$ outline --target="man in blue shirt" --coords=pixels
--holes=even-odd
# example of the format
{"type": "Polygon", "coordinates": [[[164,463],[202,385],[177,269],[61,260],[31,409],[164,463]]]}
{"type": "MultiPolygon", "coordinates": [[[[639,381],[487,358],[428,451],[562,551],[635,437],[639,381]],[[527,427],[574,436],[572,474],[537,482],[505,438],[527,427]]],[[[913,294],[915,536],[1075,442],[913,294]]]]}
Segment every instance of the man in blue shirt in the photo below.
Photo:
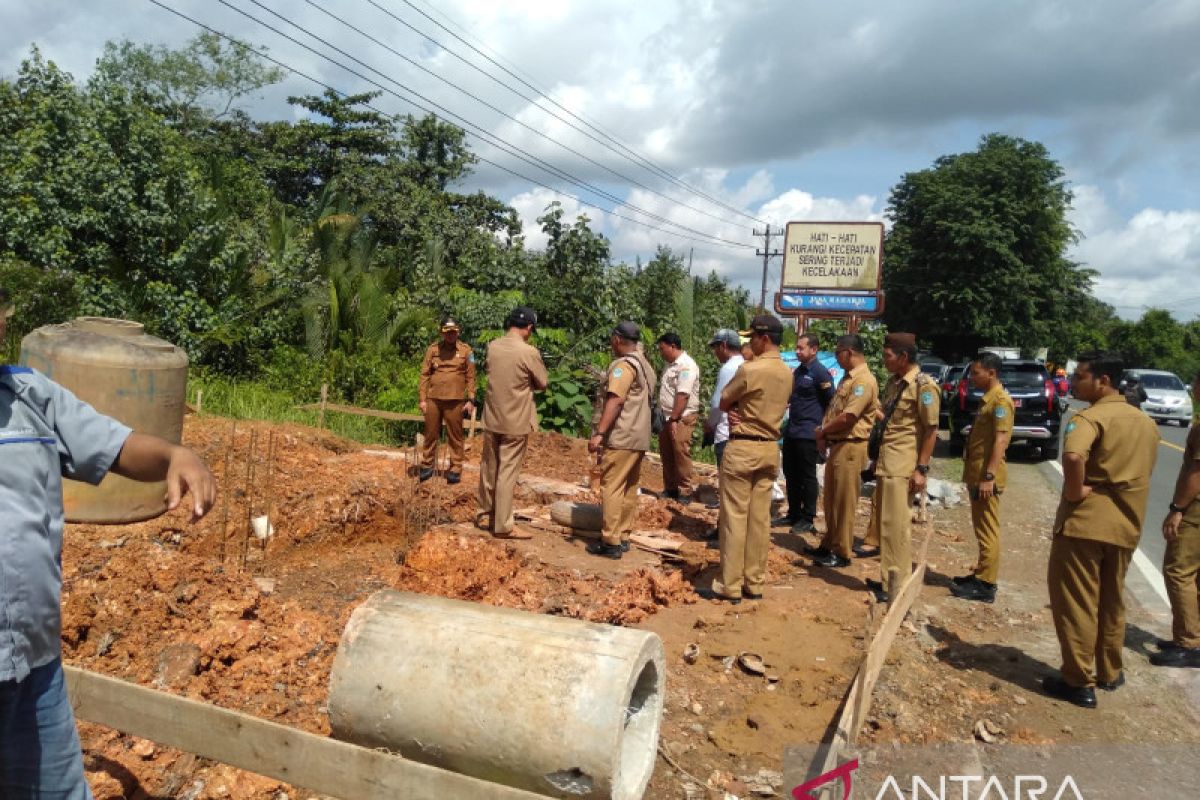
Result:
{"type": "MultiPolygon", "coordinates": [[[[193,521],[211,509],[216,493],[214,478],[194,452],[153,436],[137,433],[98,412],[46,377],[27,367],[0,366],[0,798],[53,798],[65,800],[90,800],[91,794],[85,780],[80,744],[66,690],[61,662],[61,555],[64,520],[62,481],[64,477],[96,484],[110,471],[137,481],[167,481],[168,508],[177,508],[184,493],[191,491],[193,521]]],[[[0,288],[0,347],[13,309],[6,292],[0,288]]]]}
{"type": "Polygon", "coordinates": [[[832,375],[818,360],[819,340],[815,334],[805,333],[798,338],[796,352],[800,364],[793,372],[793,382],[782,452],[782,466],[786,482],[788,502],[788,514],[773,521],[773,525],[790,525],[792,533],[810,533],[815,531],[814,521],[819,490],[816,469],[819,460],[814,431],[822,422],[826,409],[835,393],[832,375]]]}

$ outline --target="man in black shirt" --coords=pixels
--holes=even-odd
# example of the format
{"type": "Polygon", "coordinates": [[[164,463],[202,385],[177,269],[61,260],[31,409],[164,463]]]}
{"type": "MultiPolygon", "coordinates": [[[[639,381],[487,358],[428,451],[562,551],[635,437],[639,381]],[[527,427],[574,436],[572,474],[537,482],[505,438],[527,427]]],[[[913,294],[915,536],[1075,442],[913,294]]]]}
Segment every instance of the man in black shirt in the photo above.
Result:
{"type": "Polygon", "coordinates": [[[819,489],[816,473],[818,454],[815,439],[815,430],[822,422],[825,412],[835,392],[832,376],[818,359],[819,339],[813,334],[805,333],[798,338],[796,351],[800,364],[793,372],[793,382],[782,454],[782,465],[787,487],[788,514],[773,521],[774,525],[790,525],[792,533],[809,533],[815,531],[814,523],[819,489]]]}

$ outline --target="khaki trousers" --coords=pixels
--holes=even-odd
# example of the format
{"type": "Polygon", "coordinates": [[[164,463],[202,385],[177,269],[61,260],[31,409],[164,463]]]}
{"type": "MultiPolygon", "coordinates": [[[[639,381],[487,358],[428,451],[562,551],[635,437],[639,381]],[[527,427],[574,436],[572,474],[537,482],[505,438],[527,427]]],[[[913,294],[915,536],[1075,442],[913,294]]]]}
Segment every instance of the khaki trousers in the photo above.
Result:
{"type": "Polygon", "coordinates": [[[437,448],[439,443],[442,425],[445,424],[449,454],[449,463],[448,472],[461,474],[464,455],[463,412],[466,400],[441,400],[429,399],[426,404],[426,410],[424,414],[424,444],[421,462],[421,468],[434,468],[437,448]]]}
{"type": "Polygon", "coordinates": [[[971,515],[974,533],[978,543],[979,557],[973,572],[978,579],[995,585],[998,581],[1000,561],[1000,548],[999,496],[994,494],[986,500],[971,498],[971,515]]]}
{"type": "Polygon", "coordinates": [[[1062,679],[1073,687],[1091,687],[1098,681],[1107,683],[1117,680],[1122,668],[1121,652],[1125,635],[1125,612],[1123,592],[1126,571],[1133,551],[1113,544],[1058,535],[1053,539],[1047,573],[1052,614],[1062,653],[1062,679]]]}
{"type": "Polygon", "coordinates": [[[854,528],[861,485],[861,473],[868,461],[867,442],[837,442],[831,446],[825,468],[824,507],[826,532],[820,545],[844,558],[851,558],[854,528]]]}
{"type": "Polygon", "coordinates": [[[762,594],[765,583],[770,534],[772,488],[779,471],[780,456],[778,445],[773,441],[731,440],[725,449],[720,467],[720,518],[719,522],[720,578],[713,581],[713,590],[718,594],[732,598],[740,597],[744,591],[751,594],[762,594]]]}
{"type": "Polygon", "coordinates": [[[486,432],[484,436],[478,497],[479,514],[490,515],[490,530],[497,534],[510,534],[514,525],[513,510],[513,494],[528,444],[528,435],[509,435],[486,432]]]}
{"type": "Polygon", "coordinates": [[[693,433],[696,426],[697,414],[683,417],[680,422],[674,424],[674,436],[670,435],[665,427],[659,436],[659,444],[662,463],[664,486],[666,491],[677,491],[683,494],[690,495],[694,487],[693,478],[693,467],[690,451],[693,433]]]}
{"type": "Polygon", "coordinates": [[[602,539],[605,544],[618,545],[629,539],[635,525],[638,509],[638,495],[641,469],[645,453],[641,451],[611,449],[604,451],[600,466],[601,470],[600,490],[603,516],[602,539]]]}
{"type": "Polygon", "coordinates": [[[1176,538],[1167,542],[1163,568],[1163,572],[1172,612],[1172,639],[1176,645],[1189,648],[1200,647],[1200,526],[1182,523],[1176,538]]]}
{"type": "Polygon", "coordinates": [[[881,582],[886,589],[890,586],[889,577],[892,570],[896,571],[897,587],[903,584],[912,573],[911,552],[911,532],[912,514],[909,489],[909,477],[886,477],[877,475],[873,511],[878,521],[880,540],[880,554],[881,582]]]}
{"type": "Polygon", "coordinates": [[[863,546],[869,547],[879,548],[881,543],[880,538],[880,534],[879,517],[875,509],[874,499],[872,502],[871,513],[867,529],[864,537],[863,546]]]}

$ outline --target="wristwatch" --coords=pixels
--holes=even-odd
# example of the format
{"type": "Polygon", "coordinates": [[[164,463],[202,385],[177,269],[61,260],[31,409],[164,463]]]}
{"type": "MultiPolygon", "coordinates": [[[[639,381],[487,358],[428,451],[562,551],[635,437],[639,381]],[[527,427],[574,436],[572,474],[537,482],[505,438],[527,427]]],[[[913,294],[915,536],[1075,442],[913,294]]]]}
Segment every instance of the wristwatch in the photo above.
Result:
{"type": "Polygon", "coordinates": [[[680,422],[681,421],[681,417],[676,417],[672,416],[667,418],[667,422],[676,423],[680,422]]]}
{"type": "Polygon", "coordinates": [[[1187,508],[1186,506],[1181,507],[1171,502],[1169,505],[1169,510],[1174,513],[1185,513],[1187,508]]]}
{"type": "Polygon", "coordinates": [[[927,475],[930,470],[930,464],[919,464],[916,466],[916,470],[923,475],[927,475]]]}
{"type": "Polygon", "coordinates": [[[995,479],[995,475],[991,472],[984,472],[982,478],[982,482],[993,482],[995,479]]]}

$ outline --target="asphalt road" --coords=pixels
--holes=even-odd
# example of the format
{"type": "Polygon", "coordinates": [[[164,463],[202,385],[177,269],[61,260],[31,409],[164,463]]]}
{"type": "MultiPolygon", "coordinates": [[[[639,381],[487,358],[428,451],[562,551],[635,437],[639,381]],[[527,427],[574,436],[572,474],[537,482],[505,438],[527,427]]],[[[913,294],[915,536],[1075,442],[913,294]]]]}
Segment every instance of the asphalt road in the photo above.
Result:
{"type": "MultiPolygon", "coordinates": [[[[1150,496],[1139,549],[1160,574],[1166,545],[1161,533],[1161,525],[1173,496],[1175,483],[1182,463],[1183,450],[1188,431],[1173,424],[1159,424],[1159,432],[1161,437],[1158,458],[1152,477],[1150,496]]],[[[1081,402],[1071,400],[1072,409],[1085,407],[1081,402]]],[[[1070,412],[1064,416],[1062,430],[1066,427],[1070,412]]]]}

